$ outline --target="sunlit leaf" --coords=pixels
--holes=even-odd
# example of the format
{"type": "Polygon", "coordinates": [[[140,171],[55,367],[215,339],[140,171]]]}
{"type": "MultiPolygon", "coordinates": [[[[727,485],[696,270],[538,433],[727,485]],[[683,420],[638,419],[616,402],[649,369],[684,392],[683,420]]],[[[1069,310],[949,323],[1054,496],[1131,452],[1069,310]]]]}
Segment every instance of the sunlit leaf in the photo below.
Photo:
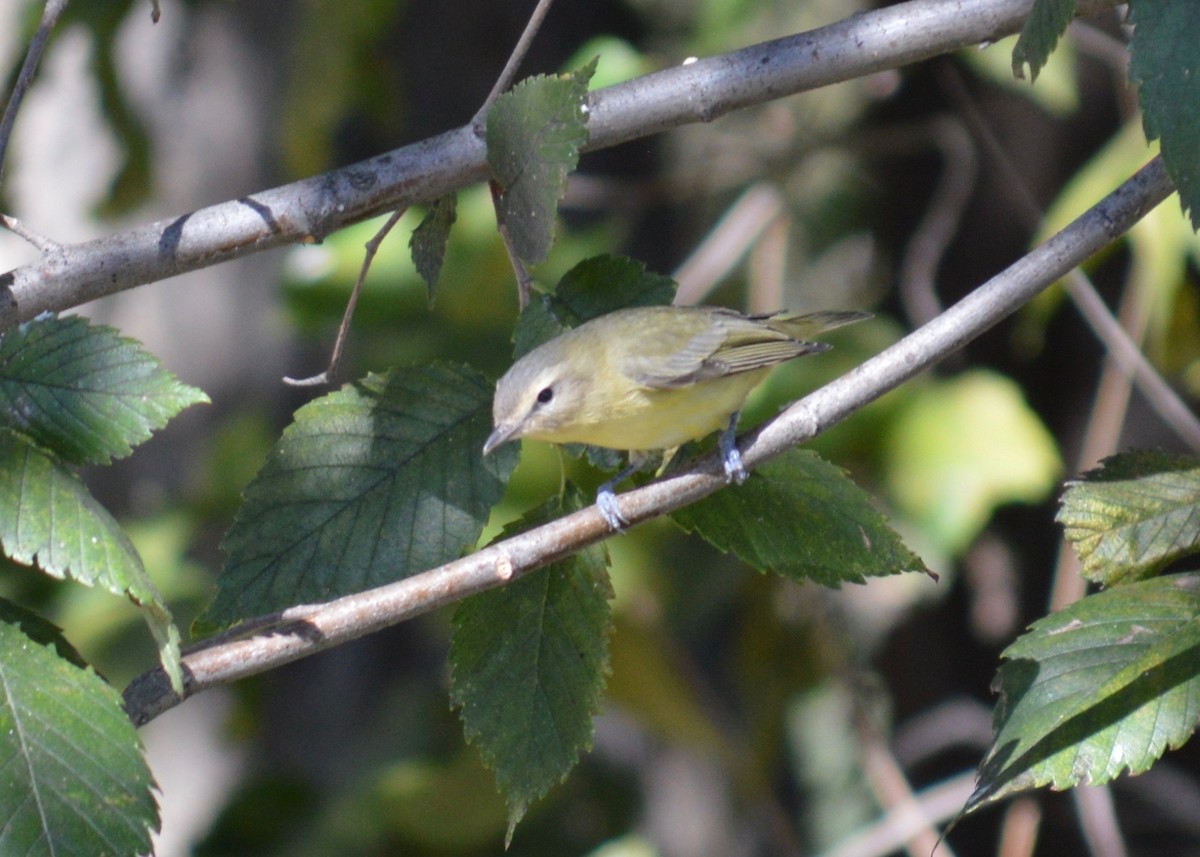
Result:
{"type": "Polygon", "coordinates": [[[179,382],[136,342],[119,336],[112,328],[93,326],[81,317],[42,318],[24,324],[0,336],[0,421],[74,464],[102,464],[126,455],[185,407],[209,400],[202,392],[179,382]]]}
{"type": "Polygon", "coordinates": [[[1005,651],[995,685],[1001,696],[996,709],[996,739],[982,766],[978,785],[968,804],[969,811],[1018,791],[1047,785],[1055,789],[1107,783],[1124,771],[1142,773],[1168,748],[1178,747],[1191,736],[1200,714],[1200,575],[1184,574],[1154,578],[1090,595],[1037,623],[1005,651]]]}
{"type": "Polygon", "coordinates": [[[1011,380],[990,371],[974,370],[945,381],[936,381],[919,389],[893,426],[885,459],[889,492],[903,512],[921,525],[948,553],[959,553],[971,543],[999,505],[1011,502],[1039,502],[1051,492],[1062,469],[1054,440],[1025,401],[1019,387],[1011,380]]]}
{"type": "Polygon", "coordinates": [[[179,635],[167,606],[149,578],[134,547],[112,516],[90,493],[74,471],[53,456],[10,431],[0,429],[0,539],[5,554],[20,563],[32,565],[57,578],[67,578],[123,595],[140,607],[158,645],[161,660],[177,691],[182,689],[182,674],[179,662],[179,635]]]}
{"type": "Polygon", "coordinates": [[[1108,458],[1101,469],[1085,474],[1083,481],[1073,483],[1065,493],[1057,520],[1064,525],[1065,536],[1081,559],[1086,578],[1109,586],[1153,575],[1176,560],[1200,550],[1200,460],[1151,452],[1141,452],[1108,458]]]}

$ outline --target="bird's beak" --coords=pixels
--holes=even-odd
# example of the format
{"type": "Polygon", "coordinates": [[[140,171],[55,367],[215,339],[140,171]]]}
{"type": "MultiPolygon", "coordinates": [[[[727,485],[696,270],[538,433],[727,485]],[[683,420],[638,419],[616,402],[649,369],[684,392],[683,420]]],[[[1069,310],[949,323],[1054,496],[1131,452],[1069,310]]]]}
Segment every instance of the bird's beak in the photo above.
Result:
{"type": "Polygon", "coordinates": [[[519,427],[519,423],[508,425],[498,425],[489,436],[484,444],[482,452],[485,457],[493,451],[493,450],[507,442],[511,439],[519,427]]]}

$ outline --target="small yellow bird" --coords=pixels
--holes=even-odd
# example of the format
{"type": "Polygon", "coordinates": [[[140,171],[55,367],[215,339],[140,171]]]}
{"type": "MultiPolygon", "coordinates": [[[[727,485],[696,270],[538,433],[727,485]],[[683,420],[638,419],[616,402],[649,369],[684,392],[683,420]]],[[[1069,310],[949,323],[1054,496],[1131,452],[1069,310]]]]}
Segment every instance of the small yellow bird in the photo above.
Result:
{"type": "Polygon", "coordinates": [[[725,308],[656,306],[625,309],[592,319],[523,355],[498,382],[493,405],[494,429],[482,449],[485,455],[508,441],[523,438],[561,443],[581,443],[630,452],[630,466],[599,488],[597,504],[610,526],[619,531],[626,522],[617,511],[613,487],[641,466],[653,451],[669,452],[724,427],[719,443],[727,479],[741,483],[747,476],[734,440],[738,415],[749,394],[776,364],[830,348],[828,344],[805,340],[807,336],[869,318],[869,313],[849,311],[747,315],[725,308]]]}

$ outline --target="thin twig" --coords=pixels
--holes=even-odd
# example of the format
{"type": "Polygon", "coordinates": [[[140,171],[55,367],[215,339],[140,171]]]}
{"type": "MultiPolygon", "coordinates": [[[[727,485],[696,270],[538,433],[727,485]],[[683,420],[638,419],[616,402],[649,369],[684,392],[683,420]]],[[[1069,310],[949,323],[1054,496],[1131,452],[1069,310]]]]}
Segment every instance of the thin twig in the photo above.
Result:
{"type": "Polygon", "coordinates": [[[14,234],[25,240],[43,253],[49,253],[61,251],[62,245],[32,230],[16,217],[0,213],[0,225],[7,229],[14,234]]]}
{"type": "MultiPolygon", "coordinates": [[[[903,820],[908,828],[902,842],[910,857],[926,857],[938,850],[940,842],[945,857],[954,857],[954,852],[942,840],[935,826],[939,819],[935,816],[925,815],[901,766],[865,712],[860,707],[853,717],[862,759],[862,766],[866,781],[877,801],[890,815],[903,820]]],[[[968,798],[971,791],[964,789],[968,798]]]]}
{"type": "Polygon", "coordinates": [[[0,121],[0,175],[2,175],[7,147],[17,114],[43,54],[51,32],[61,14],[66,8],[67,0],[47,0],[43,12],[41,20],[32,38],[12,92],[0,121]]]}
{"type": "Polygon", "coordinates": [[[408,208],[403,208],[394,212],[385,223],[365,245],[364,259],[341,321],[327,368],[323,373],[307,378],[297,379],[286,377],[282,380],[287,384],[298,387],[337,383],[338,377],[338,370],[351,323],[362,288],[376,254],[382,242],[406,212],[408,208]]]}
{"type": "Polygon", "coordinates": [[[925,211],[907,246],[900,266],[898,291],[906,313],[914,325],[924,324],[942,310],[936,287],[937,271],[962,221],[962,216],[974,188],[978,167],[975,147],[967,131],[958,120],[945,116],[938,116],[929,121],[923,130],[940,154],[943,167],[925,211]]]}
{"type": "MultiPolygon", "coordinates": [[[[902,849],[905,843],[921,830],[927,828],[931,820],[937,822],[948,820],[958,814],[975,787],[976,771],[964,772],[912,795],[912,803],[906,802],[890,808],[880,819],[858,830],[819,857],[883,857],[902,849]]],[[[951,854],[944,842],[932,853],[936,855],[951,854]]],[[[929,857],[930,852],[924,852],[920,857],[929,857]]]]}
{"type": "Polygon", "coordinates": [[[1006,808],[1001,828],[997,850],[998,857],[1030,857],[1034,854],[1042,821],[1042,810],[1035,796],[1021,796],[1016,799],[1006,808]]]}
{"type": "Polygon", "coordinates": [[[1129,851],[1121,835],[1111,791],[1108,786],[1091,786],[1083,785],[1070,791],[1077,812],[1082,820],[1081,824],[1090,857],[1128,857],[1129,851]]]}
{"type": "MultiPolygon", "coordinates": [[[[802,399],[738,444],[746,467],[754,467],[811,438],[956,351],[1011,314],[1065,274],[1121,235],[1174,190],[1160,158],[1155,159],[1078,219],[937,317],[851,372],[802,399]]],[[[302,605],[251,621],[258,630],[249,637],[201,645],[183,656],[186,695],[264,671],[373,632],[510,581],[613,535],[598,509],[590,507],[431,570],[382,587],[315,605],[302,605]]],[[[666,477],[616,497],[618,512],[631,526],[682,507],[727,486],[723,469],[716,456],[709,456],[688,471],[666,477]]],[[[126,708],[135,723],[143,724],[179,703],[160,666],[135,679],[125,691],[126,708]]]]}
{"type": "Polygon", "coordinates": [[[478,137],[482,137],[485,132],[485,125],[487,113],[500,95],[508,89],[515,78],[520,65],[524,59],[554,0],[539,0],[506,65],[497,79],[492,89],[471,121],[470,126],[478,137]]]}

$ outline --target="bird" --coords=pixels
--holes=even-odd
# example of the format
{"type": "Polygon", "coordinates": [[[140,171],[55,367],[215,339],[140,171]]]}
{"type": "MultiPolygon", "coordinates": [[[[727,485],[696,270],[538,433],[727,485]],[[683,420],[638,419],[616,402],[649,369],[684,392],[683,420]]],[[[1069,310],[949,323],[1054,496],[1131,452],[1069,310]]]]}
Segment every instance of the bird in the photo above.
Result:
{"type": "Polygon", "coordinates": [[[660,451],[668,462],[680,445],[720,430],[719,447],[727,482],[741,483],[748,477],[735,441],[738,416],[748,396],[776,364],[830,349],[830,344],[808,340],[815,334],[870,318],[872,314],[858,311],[745,314],[732,309],[707,306],[645,306],[618,310],[586,321],[526,353],[498,380],[493,402],[493,430],[482,448],[485,456],[504,443],[523,438],[557,443],[579,443],[629,452],[629,466],[598,488],[596,503],[610,528],[621,532],[627,523],[617,509],[614,488],[660,451]]]}

